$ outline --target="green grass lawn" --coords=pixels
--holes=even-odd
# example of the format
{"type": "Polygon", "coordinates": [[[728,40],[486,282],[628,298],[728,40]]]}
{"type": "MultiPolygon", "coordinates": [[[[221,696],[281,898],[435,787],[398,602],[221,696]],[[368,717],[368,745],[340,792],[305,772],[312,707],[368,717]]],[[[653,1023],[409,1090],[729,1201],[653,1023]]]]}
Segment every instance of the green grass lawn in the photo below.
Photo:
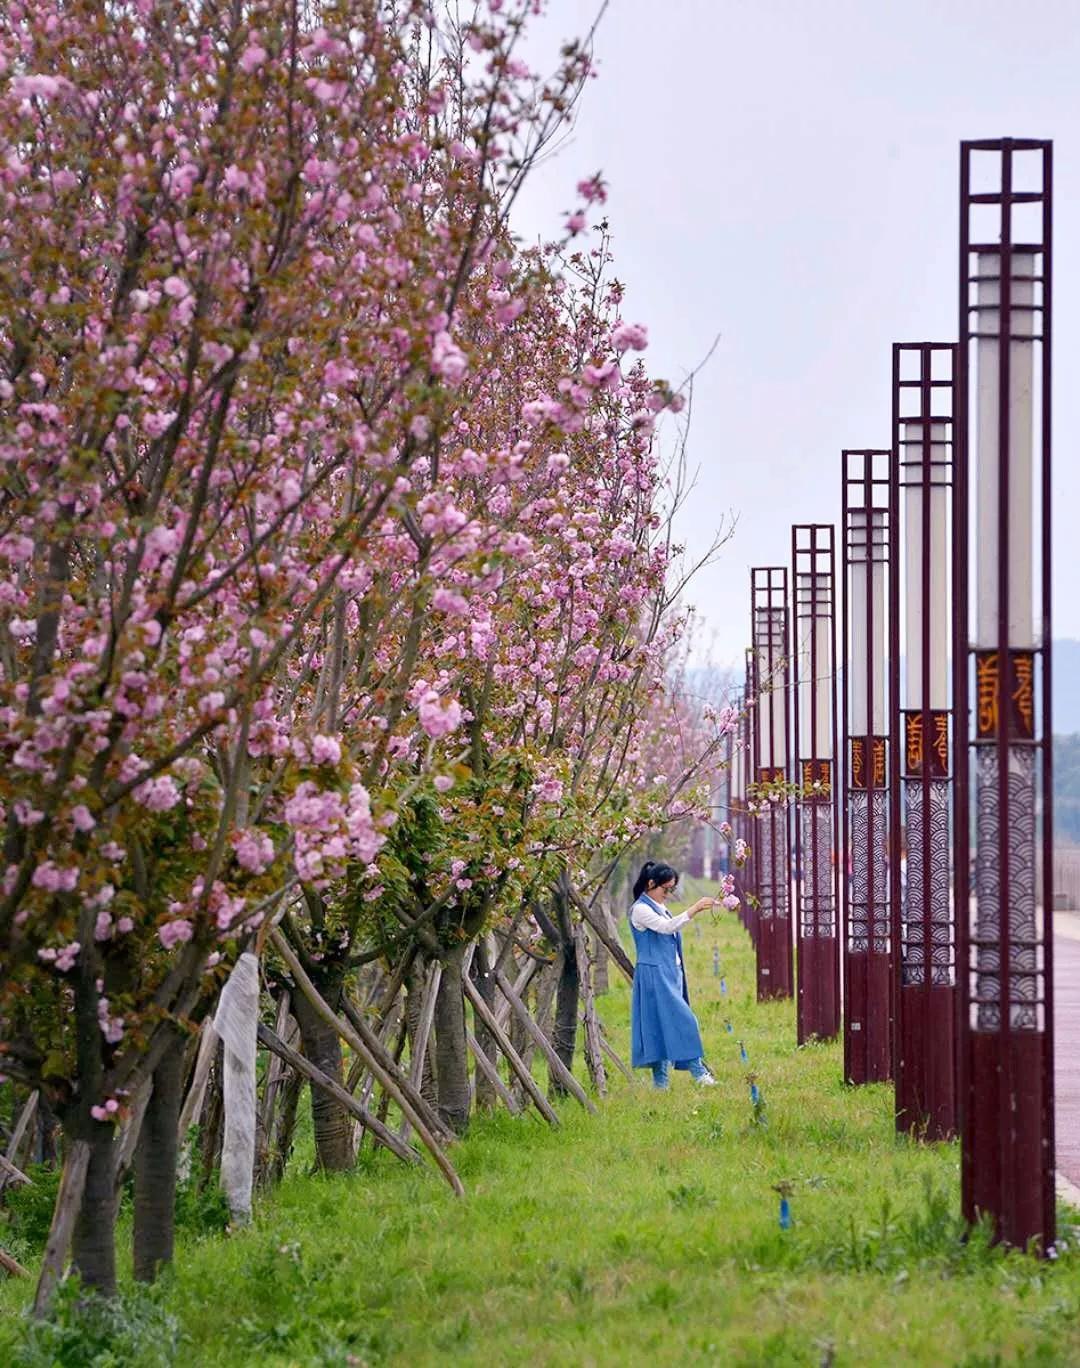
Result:
{"type": "MultiPolygon", "coordinates": [[[[1054,1264],[990,1249],[980,1235],[963,1242],[958,1221],[959,1152],[952,1146],[918,1147],[895,1138],[888,1087],[843,1087],[838,1044],[796,1050],[793,1004],[756,1005],[751,947],[736,920],[713,926],[705,916],[686,935],[692,991],[719,1088],[702,1090],[677,1073],[667,1094],[616,1077],[597,1118],[564,1101],[558,1133],[532,1117],[481,1117],[454,1155],[468,1195],[457,1201],[431,1170],[408,1171],[384,1154],[370,1157],[354,1175],[330,1179],[295,1173],[259,1208],[253,1228],[233,1237],[183,1237],[176,1264],[149,1313],[177,1321],[175,1352],[159,1330],[132,1337],[137,1347],[98,1359],[46,1346],[16,1349],[25,1284],[0,1288],[0,1362],[217,1365],[478,1364],[683,1364],[794,1365],[1080,1363],[1080,1251],[1068,1246],[1054,1264]],[[791,1181],[794,1228],[780,1230],[773,1183],[791,1181]],[[755,1120],[745,1074],[756,1073],[765,1111],[755,1120]],[[727,996],[712,973],[713,945],[719,946],[727,996]]],[[[617,1049],[628,1054],[629,991],[615,979],[600,1011],[617,1049]]]]}

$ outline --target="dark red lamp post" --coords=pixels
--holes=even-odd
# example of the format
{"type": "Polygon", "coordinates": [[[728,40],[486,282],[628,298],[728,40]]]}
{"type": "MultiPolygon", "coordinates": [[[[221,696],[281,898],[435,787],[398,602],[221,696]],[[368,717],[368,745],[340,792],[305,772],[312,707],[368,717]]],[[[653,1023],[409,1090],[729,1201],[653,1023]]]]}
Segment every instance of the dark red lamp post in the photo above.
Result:
{"type": "Polygon", "coordinates": [[[951,344],[914,343],[893,347],[893,442],[890,503],[897,544],[896,573],[891,577],[890,716],[897,724],[890,728],[890,830],[904,833],[906,877],[901,879],[901,860],[890,863],[894,975],[894,1061],[897,1129],[930,1142],[950,1138],[956,1133],[956,935],[951,866],[952,740],[952,687],[949,646],[955,587],[955,379],[957,348],[951,344]],[[901,639],[905,666],[903,682],[900,675],[901,639]]]}
{"type": "Polygon", "coordinates": [[[791,862],[790,817],[787,791],[790,769],[789,689],[790,675],[787,567],[758,567],[751,570],[754,689],[754,801],[758,810],[754,823],[755,872],[757,891],[757,993],[759,1001],[793,995],[791,932],[791,862]]]}
{"type": "Polygon", "coordinates": [[[963,1208],[968,1220],[990,1215],[998,1238],[1013,1246],[1049,1249],[1055,1238],[1052,967],[1051,584],[1050,578],[1052,146],[1048,141],[1008,139],[961,144],[960,336],[958,366],[957,563],[967,568],[971,521],[974,531],[974,574],[958,583],[954,656],[956,697],[966,699],[973,679],[972,708],[957,708],[955,865],[959,938],[959,1064],[963,1208]],[[972,833],[974,837],[974,901],[970,898],[972,833]]]}
{"type": "Polygon", "coordinates": [[[889,450],[845,450],[843,456],[842,658],[844,662],[842,725],[845,747],[842,849],[848,862],[843,883],[844,1070],[847,1081],[858,1084],[887,1080],[891,1075],[892,991],[889,867],[891,838],[893,861],[899,858],[898,835],[889,832],[887,674],[885,647],[888,634],[887,586],[892,570],[893,536],[889,504],[889,450]]]}
{"type": "Polygon", "coordinates": [[[810,524],[792,526],[792,551],[794,598],[793,663],[795,787],[795,860],[798,1042],[836,1037],[840,1026],[839,938],[838,934],[839,880],[835,770],[836,700],[835,675],[835,530],[832,525],[810,524]]]}

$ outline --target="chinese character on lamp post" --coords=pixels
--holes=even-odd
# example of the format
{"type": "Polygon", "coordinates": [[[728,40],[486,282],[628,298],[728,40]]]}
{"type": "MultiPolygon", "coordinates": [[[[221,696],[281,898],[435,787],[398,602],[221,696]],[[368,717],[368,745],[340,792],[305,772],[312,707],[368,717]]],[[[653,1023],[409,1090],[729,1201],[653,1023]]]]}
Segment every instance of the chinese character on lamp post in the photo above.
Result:
{"type": "Polygon", "coordinates": [[[792,526],[792,547],[794,594],[794,723],[796,772],[795,859],[798,1041],[833,1038],[838,1032],[840,1019],[838,911],[839,898],[834,770],[836,719],[834,586],[835,582],[835,532],[832,525],[812,524],[792,526]]]}
{"type": "Polygon", "coordinates": [[[957,801],[955,870],[958,908],[960,1106],[963,1210],[969,1221],[988,1214],[1000,1240],[1020,1248],[1033,1242],[1045,1252],[1054,1241],[1052,840],[1050,668],[1051,278],[1052,146],[1044,141],[1004,139],[961,143],[961,186],[958,511],[957,560],[964,577],[958,588],[954,653],[956,698],[966,699],[970,655],[974,656],[975,693],[971,709],[957,707],[956,772],[957,801]],[[971,630],[967,561],[971,513],[975,533],[974,634],[971,630]],[[970,808],[975,805],[974,908],[969,898],[970,808]]]}
{"type": "Polygon", "coordinates": [[[889,504],[889,450],[846,450],[843,454],[842,657],[844,661],[842,728],[845,744],[842,853],[848,864],[841,882],[843,911],[844,1077],[851,1083],[882,1081],[891,1077],[892,988],[889,866],[899,858],[898,834],[889,832],[886,697],[887,584],[892,572],[893,540],[889,504]]]}

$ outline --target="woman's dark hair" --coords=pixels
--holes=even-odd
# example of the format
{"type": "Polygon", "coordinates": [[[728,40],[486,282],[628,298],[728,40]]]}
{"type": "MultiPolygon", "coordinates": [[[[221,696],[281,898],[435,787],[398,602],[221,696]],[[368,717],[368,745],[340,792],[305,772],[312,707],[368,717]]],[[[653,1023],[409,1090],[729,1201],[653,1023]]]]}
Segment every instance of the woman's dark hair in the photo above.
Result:
{"type": "Polygon", "coordinates": [[[672,881],[677,881],[679,875],[675,869],[664,863],[647,861],[643,866],[633,888],[634,899],[640,898],[650,883],[656,886],[672,881]]]}

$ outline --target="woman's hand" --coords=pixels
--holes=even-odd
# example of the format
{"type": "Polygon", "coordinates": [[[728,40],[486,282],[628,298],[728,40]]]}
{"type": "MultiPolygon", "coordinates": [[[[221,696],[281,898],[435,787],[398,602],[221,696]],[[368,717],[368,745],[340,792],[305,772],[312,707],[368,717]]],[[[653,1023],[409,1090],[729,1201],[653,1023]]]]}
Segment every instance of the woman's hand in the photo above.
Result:
{"type": "Polygon", "coordinates": [[[716,898],[702,897],[687,910],[691,919],[703,911],[716,908],[719,904],[720,900],[716,898]]]}

